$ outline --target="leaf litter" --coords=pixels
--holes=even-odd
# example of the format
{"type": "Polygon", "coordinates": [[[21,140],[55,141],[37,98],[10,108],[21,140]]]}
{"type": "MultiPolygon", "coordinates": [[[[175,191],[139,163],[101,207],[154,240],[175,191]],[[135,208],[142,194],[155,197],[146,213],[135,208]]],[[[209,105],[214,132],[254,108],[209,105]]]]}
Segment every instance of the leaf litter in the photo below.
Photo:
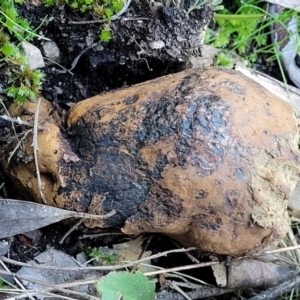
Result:
{"type": "Polygon", "coordinates": [[[115,209],[105,215],[96,215],[65,210],[44,205],[21,200],[7,199],[0,199],[0,239],[12,236],[43,227],[65,219],[72,218],[106,219],[115,214],[115,209]]]}

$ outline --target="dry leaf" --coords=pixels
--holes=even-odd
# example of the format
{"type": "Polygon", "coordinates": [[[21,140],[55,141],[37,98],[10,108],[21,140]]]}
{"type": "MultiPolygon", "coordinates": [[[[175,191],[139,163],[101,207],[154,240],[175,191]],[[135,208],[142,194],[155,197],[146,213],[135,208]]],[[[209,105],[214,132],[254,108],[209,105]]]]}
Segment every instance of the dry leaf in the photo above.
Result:
{"type": "MultiPolygon", "coordinates": [[[[38,204],[26,201],[9,199],[0,199],[0,238],[4,238],[43,227],[62,220],[73,217],[78,218],[85,218],[98,219],[98,216],[60,209],[41,204],[38,204]]],[[[108,218],[116,212],[114,210],[109,213],[99,218],[108,218]]]]}

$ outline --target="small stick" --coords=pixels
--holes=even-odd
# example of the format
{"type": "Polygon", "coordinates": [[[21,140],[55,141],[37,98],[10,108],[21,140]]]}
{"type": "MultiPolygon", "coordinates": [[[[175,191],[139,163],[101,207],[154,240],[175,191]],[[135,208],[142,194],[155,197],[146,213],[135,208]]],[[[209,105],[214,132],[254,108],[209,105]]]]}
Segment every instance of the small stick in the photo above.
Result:
{"type": "MultiPolygon", "coordinates": [[[[160,257],[166,256],[171,253],[176,253],[185,252],[193,250],[195,250],[195,248],[185,248],[181,249],[176,249],[163,252],[144,258],[121,265],[109,266],[103,266],[81,267],[62,267],[43,265],[34,265],[26,263],[15,261],[17,260],[10,259],[3,256],[0,256],[0,260],[9,263],[16,265],[21,266],[37,269],[52,270],[71,271],[86,270],[114,270],[126,268],[126,267],[130,267],[138,263],[160,257]]],[[[184,266],[187,269],[191,268],[191,266],[184,266]]],[[[219,262],[214,262],[211,264],[215,264],[219,262]]],[[[208,263],[204,263],[208,265],[210,264],[208,263]]],[[[1,269],[0,272],[1,274],[1,269]]]]}
{"type": "Polygon", "coordinates": [[[103,215],[97,215],[86,213],[81,212],[77,212],[73,215],[69,217],[80,218],[96,220],[100,220],[107,219],[114,215],[117,212],[114,209],[110,211],[110,212],[103,215]]]}
{"type": "Polygon", "coordinates": [[[8,164],[16,151],[20,146],[21,144],[30,132],[32,132],[32,129],[31,129],[25,132],[23,137],[19,140],[16,146],[12,152],[10,154],[8,158],[8,164]]]}
{"type": "Polygon", "coordinates": [[[69,74],[73,76],[75,74],[73,73],[69,70],[64,67],[60,64],[51,59],[47,58],[48,57],[43,57],[44,61],[45,59],[49,61],[53,64],[55,64],[64,70],[62,71],[60,71],[58,70],[59,73],[64,73],[68,72],[69,74]]]}
{"type": "Polygon", "coordinates": [[[80,220],[68,230],[65,234],[61,239],[59,242],[59,244],[63,244],[66,238],[75,230],[84,222],[84,219],[82,219],[80,220]]]}
{"type": "MultiPolygon", "coordinates": [[[[26,291],[25,287],[22,284],[18,279],[19,278],[14,277],[15,282],[17,283],[22,290],[22,291],[26,291]]],[[[2,264],[3,269],[4,269],[8,272],[13,276],[13,272],[12,274],[10,271],[4,263],[3,261],[0,261],[1,266],[2,264]]],[[[31,300],[35,300],[34,299],[31,295],[26,294],[31,300]]]]}
{"type": "Polygon", "coordinates": [[[277,249],[263,252],[262,254],[270,254],[284,252],[293,250],[298,249],[300,249],[300,245],[296,245],[298,246],[293,246],[282,248],[277,249]]]}
{"type": "MultiPolygon", "coordinates": [[[[214,287],[210,287],[212,288],[207,288],[197,289],[194,291],[185,293],[192,299],[200,299],[204,298],[213,297],[235,291],[234,289],[229,289],[214,287]]],[[[179,294],[175,293],[171,293],[161,292],[160,293],[156,293],[155,298],[157,300],[184,300],[183,296],[179,294]]]]}
{"type": "Polygon", "coordinates": [[[300,283],[300,275],[297,275],[297,276],[282,283],[270,288],[251,298],[248,300],[270,300],[277,299],[283,294],[290,292],[292,289],[297,287],[300,283]]]}
{"type": "Polygon", "coordinates": [[[181,294],[184,298],[188,300],[193,300],[178,286],[175,282],[169,281],[171,282],[168,282],[170,287],[172,288],[181,294]]]}
{"type": "MultiPolygon", "coordinates": [[[[192,255],[190,253],[186,252],[185,255],[194,263],[200,263],[200,261],[192,255]]],[[[177,242],[170,238],[171,242],[177,247],[179,248],[180,246],[177,242]]]]}
{"type": "Polygon", "coordinates": [[[38,185],[38,189],[41,197],[44,203],[47,204],[47,202],[42,191],[42,184],[39,170],[37,154],[38,148],[37,136],[38,132],[38,124],[39,108],[41,100],[41,98],[39,98],[37,104],[35,112],[34,120],[33,135],[33,140],[31,146],[33,147],[34,157],[36,169],[37,179],[38,185]]]}
{"type": "Polygon", "coordinates": [[[80,25],[91,24],[104,23],[108,21],[109,20],[102,19],[100,20],[93,20],[77,21],[69,21],[68,24],[75,25],[80,25]]]}
{"type": "MultiPolygon", "coordinates": [[[[0,102],[4,109],[7,115],[9,115],[9,113],[7,109],[2,100],[0,100],[0,102]]],[[[12,121],[12,124],[11,124],[15,135],[17,139],[18,139],[18,138],[15,127],[12,121]]]]}
{"type": "Polygon", "coordinates": [[[89,234],[85,234],[77,238],[80,239],[84,239],[88,238],[93,239],[91,238],[96,238],[104,236],[119,235],[124,235],[124,233],[120,232],[102,232],[104,233],[89,234]]]}
{"type": "MultiPolygon", "coordinates": [[[[145,276],[151,276],[159,274],[163,274],[165,273],[177,271],[188,270],[192,269],[205,267],[210,266],[217,264],[221,264],[221,262],[217,261],[212,261],[214,262],[209,262],[196,264],[183,266],[179,267],[177,267],[166,269],[159,270],[150,272],[144,273],[145,276]]],[[[148,261],[150,258],[151,257],[148,257],[148,261]]]]}
{"type": "MultiPolygon", "coordinates": [[[[146,244],[143,248],[139,254],[138,258],[137,259],[143,258],[142,257],[144,254],[146,250],[149,245],[149,244],[153,237],[153,233],[148,239],[146,244]]],[[[138,265],[134,265],[130,273],[134,274],[136,272],[138,265]]]]}
{"type": "MultiPolygon", "coordinates": [[[[25,121],[24,121],[19,118],[12,118],[6,115],[1,115],[0,117],[8,121],[19,124],[20,125],[24,125],[26,126],[33,127],[35,126],[30,123],[25,121]]],[[[49,131],[49,130],[46,126],[38,125],[37,124],[37,128],[40,130],[49,131]]]]}

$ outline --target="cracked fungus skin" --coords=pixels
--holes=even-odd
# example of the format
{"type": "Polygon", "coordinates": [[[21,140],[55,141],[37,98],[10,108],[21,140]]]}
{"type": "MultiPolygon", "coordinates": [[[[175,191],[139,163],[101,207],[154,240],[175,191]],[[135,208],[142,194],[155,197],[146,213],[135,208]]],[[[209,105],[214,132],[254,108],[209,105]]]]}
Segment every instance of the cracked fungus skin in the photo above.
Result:
{"type": "MultiPolygon", "coordinates": [[[[88,227],[121,227],[124,233],[135,234],[146,232],[159,232],[169,235],[186,246],[195,246],[203,250],[221,254],[239,255],[256,250],[287,233],[289,223],[286,208],[287,202],[299,178],[299,154],[297,149],[298,137],[297,123],[291,107],[258,85],[236,72],[217,68],[205,70],[190,70],[164,77],[121,90],[111,92],[82,101],[72,108],[67,119],[67,129],[70,135],[68,151],[80,159],[75,162],[64,159],[65,151],[59,151],[55,158],[58,166],[47,178],[53,183],[47,198],[53,199],[53,204],[68,209],[103,214],[115,209],[117,214],[106,220],[85,222],[88,227]]],[[[57,132],[52,139],[60,145],[65,142],[57,132]]],[[[40,146],[39,156],[44,151],[40,146]]]]}

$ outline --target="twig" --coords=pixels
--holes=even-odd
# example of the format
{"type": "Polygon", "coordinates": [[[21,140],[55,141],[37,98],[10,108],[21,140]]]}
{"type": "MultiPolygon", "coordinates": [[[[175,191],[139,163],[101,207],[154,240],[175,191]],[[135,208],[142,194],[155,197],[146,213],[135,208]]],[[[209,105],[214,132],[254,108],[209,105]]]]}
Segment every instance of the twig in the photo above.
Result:
{"type": "Polygon", "coordinates": [[[297,287],[300,283],[300,275],[297,275],[297,276],[273,287],[268,289],[257,295],[249,299],[250,300],[271,300],[279,298],[282,294],[290,292],[292,289],[297,287]]]}
{"type": "Polygon", "coordinates": [[[19,280],[13,276],[14,274],[10,272],[10,271],[4,263],[3,261],[0,261],[0,263],[5,270],[10,273],[11,277],[12,275],[15,281],[17,285],[18,284],[21,289],[26,292],[26,297],[27,295],[30,299],[34,300],[34,299],[31,295],[27,294],[27,290],[25,288],[19,280]]]}
{"type": "Polygon", "coordinates": [[[282,248],[277,249],[263,252],[262,254],[270,254],[283,252],[290,251],[297,249],[299,249],[300,247],[300,245],[296,245],[298,246],[293,246],[282,248]]]}
{"type": "Polygon", "coordinates": [[[29,129],[31,130],[26,131],[23,136],[18,142],[14,149],[10,154],[8,158],[8,163],[9,163],[14,154],[20,146],[21,144],[30,132],[32,132],[32,129],[29,129]]]}
{"type": "MultiPolygon", "coordinates": [[[[69,70],[64,67],[60,64],[53,60],[46,57],[43,57],[44,60],[48,60],[49,61],[53,64],[55,64],[64,70],[60,73],[65,73],[67,72],[71,75],[73,76],[75,74],[73,73],[69,70]]],[[[59,70],[58,72],[60,72],[59,70]]]]}
{"type": "Polygon", "coordinates": [[[104,23],[108,22],[108,20],[102,19],[98,20],[93,20],[77,21],[72,21],[72,20],[68,22],[68,24],[73,25],[80,25],[91,24],[104,23]]]}
{"type": "MultiPolygon", "coordinates": [[[[138,259],[142,258],[147,248],[148,248],[149,244],[153,237],[153,233],[148,239],[146,245],[144,246],[139,254],[138,258],[136,259],[138,259]]],[[[138,264],[134,265],[131,271],[132,275],[133,274],[136,272],[138,265],[136,265],[138,264]]]]}
{"type": "MultiPolygon", "coordinates": [[[[217,261],[212,261],[214,262],[209,262],[196,264],[184,266],[171,268],[167,269],[163,269],[161,270],[144,273],[145,276],[151,276],[159,274],[162,274],[170,272],[179,271],[188,270],[192,269],[205,267],[217,264],[221,264],[221,262],[217,261]]],[[[149,257],[148,258],[149,260],[149,257]]]]}
{"type": "Polygon", "coordinates": [[[33,133],[33,140],[31,145],[33,148],[34,156],[36,171],[38,187],[39,192],[42,199],[45,204],[47,204],[47,202],[42,191],[42,185],[41,178],[39,170],[37,154],[38,149],[39,151],[37,139],[38,131],[38,122],[39,110],[41,99],[42,98],[39,98],[37,104],[35,112],[34,120],[33,133]]]}
{"type": "MultiPolygon", "coordinates": [[[[236,290],[232,289],[228,289],[213,287],[209,288],[198,289],[194,291],[185,293],[192,299],[196,299],[212,297],[228,293],[229,293],[236,290]]],[[[161,293],[156,293],[155,300],[184,300],[185,298],[181,295],[176,293],[164,292],[159,292],[161,293]]]]}
{"type": "MultiPolygon", "coordinates": [[[[67,297],[68,296],[59,295],[49,292],[45,292],[44,291],[43,296],[50,297],[56,299],[74,300],[76,300],[75,298],[67,297]]],[[[21,295],[8,298],[4,299],[7,300],[17,300],[21,299],[26,298],[26,295],[22,294],[21,295]]],[[[37,297],[41,295],[41,292],[39,291],[33,291],[32,293],[31,291],[31,296],[35,296],[37,297]]]]}
{"type": "Polygon", "coordinates": [[[117,212],[114,209],[110,211],[110,212],[103,215],[96,215],[87,213],[79,212],[75,212],[77,213],[71,216],[75,218],[80,218],[96,220],[100,220],[107,219],[114,215],[117,212]]]}
{"type": "MultiPolygon", "coordinates": [[[[18,116],[18,118],[12,118],[6,115],[1,115],[0,117],[8,121],[21,125],[30,126],[28,127],[33,127],[35,126],[30,123],[26,121],[21,120],[18,116]]],[[[37,128],[40,130],[49,131],[49,130],[46,126],[38,125],[37,124],[37,128]]]]}
{"type": "MultiPolygon", "coordinates": [[[[71,288],[76,287],[82,285],[87,285],[96,283],[99,280],[96,278],[85,278],[87,279],[74,280],[76,281],[64,283],[56,285],[56,287],[65,288],[71,288]]],[[[43,285],[48,284],[45,282],[37,279],[29,278],[29,277],[13,273],[9,271],[9,272],[0,269],[0,274],[9,275],[17,277],[22,280],[31,281],[29,280],[34,280],[35,283],[43,285]]]]}
{"type": "Polygon", "coordinates": [[[170,287],[172,288],[181,294],[184,298],[188,300],[193,300],[178,286],[177,285],[175,282],[169,281],[171,282],[168,282],[170,287]]]}
{"type": "MultiPolygon", "coordinates": [[[[61,299],[70,300],[74,300],[76,299],[64,296],[58,296],[57,294],[51,293],[44,293],[44,296],[50,297],[54,297],[52,298],[57,299],[59,297],[61,299]]],[[[4,299],[7,300],[17,300],[21,299],[26,298],[26,295],[22,294],[22,295],[12,297],[4,299]]],[[[34,292],[30,294],[33,296],[38,296],[41,294],[38,292],[34,292]]]]}
{"type": "MultiPolygon", "coordinates": [[[[99,298],[90,295],[75,291],[67,289],[68,288],[76,287],[82,285],[94,284],[100,279],[91,279],[79,280],[68,283],[56,284],[52,284],[52,283],[25,276],[16,274],[14,273],[8,272],[13,278],[18,280],[19,279],[45,286],[47,287],[43,289],[27,290],[26,291],[26,295],[23,294],[15,298],[8,298],[11,299],[20,299],[24,297],[24,296],[28,297],[36,295],[46,295],[50,293],[48,292],[54,291],[58,291],[62,293],[72,294],[78,296],[82,299],[83,298],[93,300],[98,300],[99,298]]],[[[65,299],[70,299],[74,300],[74,298],[68,298],[68,297],[65,299]]],[[[0,270],[0,274],[4,272],[0,270]]],[[[61,297],[65,298],[65,296],[58,296],[61,297]]],[[[20,293],[23,290],[19,290],[20,293]]],[[[32,297],[30,299],[34,300],[32,297]]],[[[56,297],[59,295],[55,295],[56,297]]]]}
{"type": "MultiPolygon", "coordinates": [[[[0,102],[5,111],[8,116],[9,116],[9,113],[6,107],[1,99],[0,98],[0,102]]],[[[15,135],[17,139],[18,139],[15,127],[12,121],[10,122],[13,124],[11,124],[15,135]]]]}
{"type": "MultiPolygon", "coordinates": [[[[197,278],[191,276],[184,273],[176,272],[170,272],[172,273],[167,273],[163,275],[166,277],[170,277],[179,278],[184,281],[189,283],[190,282],[186,279],[189,279],[199,283],[203,285],[209,286],[211,285],[197,278]]],[[[142,263],[139,265],[150,267],[156,269],[163,270],[164,268],[153,265],[142,263]]]]}
{"type": "MultiPolygon", "coordinates": [[[[185,278],[180,278],[181,276],[178,276],[178,278],[187,282],[173,281],[175,282],[177,286],[186,288],[190,289],[194,289],[192,290],[203,288],[203,285],[197,284],[192,283],[187,281],[185,278]]],[[[172,275],[171,277],[173,277],[172,275]]]]}
{"type": "MultiPolygon", "coordinates": [[[[190,253],[186,252],[185,255],[194,263],[200,263],[200,261],[192,255],[190,253]]],[[[179,248],[180,246],[177,242],[170,238],[171,242],[177,247],[179,248]]]]}
{"type": "MultiPolygon", "coordinates": [[[[48,282],[37,280],[36,279],[24,276],[23,280],[24,280],[46,286],[47,288],[39,290],[38,289],[39,294],[44,294],[45,292],[58,291],[62,293],[80,296],[82,300],[82,298],[89,299],[98,300],[99,298],[94,297],[90,295],[76,291],[67,289],[59,284],[53,284],[48,282]]],[[[96,280],[95,280],[96,282],[98,281],[96,280]]],[[[84,284],[79,284],[82,285],[84,284]]]]}
{"type": "MultiPolygon", "coordinates": [[[[71,271],[86,270],[113,270],[122,269],[128,267],[130,267],[138,263],[150,260],[151,259],[162,257],[172,253],[176,253],[185,252],[193,250],[195,250],[195,248],[184,248],[182,249],[176,249],[167,251],[134,261],[126,263],[122,265],[108,266],[104,266],[82,267],[62,267],[43,265],[34,265],[26,263],[20,262],[7,258],[3,256],[0,256],[0,260],[12,264],[36,269],[51,270],[71,271]]],[[[212,263],[216,265],[217,262],[212,263]]]]}
{"type": "Polygon", "coordinates": [[[152,18],[142,17],[124,17],[120,20],[123,22],[132,21],[147,20],[152,20],[152,18]]]}
{"type": "Polygon", "coordinates": [[[90,238],[90,239],[92,238],[96,238],[109,235],[109,236],[114,235],[124,235],[124,233],[120,232],[103,232],[105,233],[89,234],[83,235],[77,238],[79,239],[83,239],[90,238]]]}
{"type": "Polygon", "coordinates": [[[66,232],[59,242],[59,244],[63,244],[66,238],[75,230],[86,220],[82,219],[81,219],[66,232]]]}
{"type": "Polygon", "coordinates": [[[149,56],[153,56],[153,55],[148,53],[141,47],[133,36],[132,36],[127,32],[126,31],[127,36],[132,39],[141,50],[137,52],[138,58],[140,60],[145,60],[145,62],[149,71],[153,71],[152,67],[151,69],[146,58],[142,57],[140,57],[141,54],[145,54],[149,56]]]}

